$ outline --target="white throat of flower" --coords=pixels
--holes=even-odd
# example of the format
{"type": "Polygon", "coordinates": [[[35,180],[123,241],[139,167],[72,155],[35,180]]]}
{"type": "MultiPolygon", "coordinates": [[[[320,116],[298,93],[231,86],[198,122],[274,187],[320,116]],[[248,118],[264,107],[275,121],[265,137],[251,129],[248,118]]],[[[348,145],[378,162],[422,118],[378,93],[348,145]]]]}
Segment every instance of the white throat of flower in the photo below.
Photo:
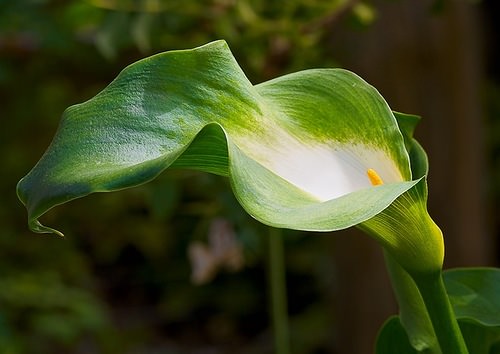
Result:
{"type": "Polygon", "coordinates": [[[296,140],[289,136],[278,139],[273,139],[273,144],[252,144],[252,148],[244,150],[250,151],[249,155],[264,166],[294,185],[311,195],[319,201],[328,201],[359,190],[372,187],[384,183],[399,182],[404,180],[396,164],[385,151],[361,144],[344,145],[337,143],[329,145],[325,144],[307,145],[296,140]]]}

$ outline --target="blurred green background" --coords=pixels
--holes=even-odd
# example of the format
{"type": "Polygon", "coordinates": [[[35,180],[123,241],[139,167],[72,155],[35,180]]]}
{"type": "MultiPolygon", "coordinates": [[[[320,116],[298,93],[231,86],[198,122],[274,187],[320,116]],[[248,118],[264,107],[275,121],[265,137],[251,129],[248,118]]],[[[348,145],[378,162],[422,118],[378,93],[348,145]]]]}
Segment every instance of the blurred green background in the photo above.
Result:
{"type": "MultiPolygon", "coordinates": [[[[267,246],[268,229],[248,217],[234,199],[225,178],[186,171],[168,171],[152,183],[126,191],[90,196],[49,212],[43,222],[65,232],[66,239],[30,233],[27,228],[25,211],[15,195],[15,183],[32,168],[52,139],[64,108],[88,99],[104,88],[125,66],[145,56],[167,50],[195,47],[216,39],[225,39],[250,80],[256,83],[299,69],[341,66],[355,71],[379,88],[393,109],[421,115],[425,118],[417,134],[430,155],[430,210],[446,235],[447,266],[498,265],[499,253],[497,240],[500,228],[500,93],[498,1],[453,1],[247,0],[71,0],[0,0],[0,156],[2,169],[0,215],[0,353],[187,353],[192,354],[247,353],[273,353],[273,343],[269,309],[267,246]],[[224,249],[217,265],[213,262],[214,246],[224,249]]],[[[377,330],[388,315],[397,312],[378,246],[355,229],[333,235],[286,232],[286,259],[293,354],[369,353],[377,330]]]]}

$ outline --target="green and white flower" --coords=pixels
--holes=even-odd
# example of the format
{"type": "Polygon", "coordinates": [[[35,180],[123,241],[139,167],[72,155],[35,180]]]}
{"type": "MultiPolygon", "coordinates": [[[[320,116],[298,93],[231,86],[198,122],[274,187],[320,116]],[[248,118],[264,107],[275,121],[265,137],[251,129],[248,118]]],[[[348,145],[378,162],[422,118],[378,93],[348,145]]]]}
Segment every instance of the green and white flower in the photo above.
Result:
{"type": "Polygon", "coordinates": [[[37,165],[18,185],[18,195],[27,208],[30,228],[37,232],[59,232],[40,223],[38,219],[52,207],[95,192],[112,191],[134,186],[150,181],[169,167],[196,169],[228,177],[237,198],[247,212],[261,222],[276,227],[316,231],[333,231],[357,225],[371,233],[406,270],[416,272],[434,271],[441,268],[443,253],[441,234],[426,212],[426,155],[411,136],[417,120],[413,117],[393,113],[378,91],[352,72],[340,69],[320,69],[297,72],[254,86],[247,79],[224,41],[217,41],[195,49],[162,53],[130,65],[105,89],[89,101],[67,109],[52,143],[37,165]]]}

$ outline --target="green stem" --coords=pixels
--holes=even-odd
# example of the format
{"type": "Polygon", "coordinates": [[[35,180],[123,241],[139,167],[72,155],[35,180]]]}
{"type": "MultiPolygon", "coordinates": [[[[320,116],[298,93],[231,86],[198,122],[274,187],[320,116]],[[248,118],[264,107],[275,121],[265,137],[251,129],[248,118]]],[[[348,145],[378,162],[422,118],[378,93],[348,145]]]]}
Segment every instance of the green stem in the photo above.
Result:
{"type": "Polygon", "coordinates": [[[283,237],[281,229],[270,228],[269,237],[269,246],[270,280],[271,295],[272,317],[275,340],[276,354],[290,354],[290,349],[288,323],[286,285],[284,261],[284,256],[283,237]]]}
{"type": "Polygon", "coordinates": [[[429,315],[440,346],[443,353],[464,354],[469,354],[460,329],[447,294],[444,284],[441,271],[439,272],[423,276],[417,276],[413,277],[421,294],[429,315]]]}
{"type": "Polygon", "coordinates": [[[393,258],[388,252],[384,252],[384,254],[389,275],[396,298],[399,305],[399,314],[400,320],[407,333],[411,345],[418,351],[423,351],[428,354],[442,354],[440,347],[424,302],[417,286],[411,277],[393,258]]]}

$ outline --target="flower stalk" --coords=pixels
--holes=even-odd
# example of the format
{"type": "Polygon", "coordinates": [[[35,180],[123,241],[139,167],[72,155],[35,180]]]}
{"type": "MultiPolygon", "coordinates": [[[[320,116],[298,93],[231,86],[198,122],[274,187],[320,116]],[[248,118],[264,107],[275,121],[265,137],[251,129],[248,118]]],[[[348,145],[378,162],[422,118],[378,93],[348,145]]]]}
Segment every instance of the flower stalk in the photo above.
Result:
{"type": "Polygon", "coordinates": [[[440,346],[443,353],[465,354],[469,353],[454,313],[448,296],[444,284],[441,271],[417,277],[413,277],[421,294],[432,323],[440,346]]]}
{"type": "Polygon", "coordinates": [[[282,229],[269,228],[269,258],[271,299],[272,317],[275,345],[275,354],[290,354],[290,349],[287,307],[286,276],[284,263],[284,250],[282,229]]]}

